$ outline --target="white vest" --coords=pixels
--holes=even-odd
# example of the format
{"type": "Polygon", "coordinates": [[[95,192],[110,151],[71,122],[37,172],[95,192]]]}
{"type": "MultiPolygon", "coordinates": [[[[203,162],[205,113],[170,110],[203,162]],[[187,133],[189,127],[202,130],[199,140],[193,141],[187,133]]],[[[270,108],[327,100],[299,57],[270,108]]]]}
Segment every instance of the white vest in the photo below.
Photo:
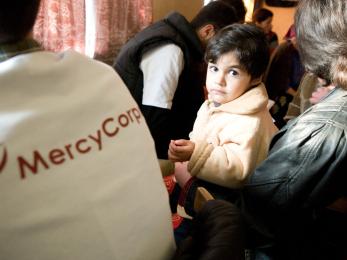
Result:
{"type": "Polygon", "coordinates": [[[119,76],[108,66],[71,51],[59,54],[48,52],[37,52],[17,56],[0,64],[0,259],[66,260],[143,259],[155,260],[170,259],[175,248],[167,192],[163,183],[155,153],[154,144],[142,115],[119,76]]]}

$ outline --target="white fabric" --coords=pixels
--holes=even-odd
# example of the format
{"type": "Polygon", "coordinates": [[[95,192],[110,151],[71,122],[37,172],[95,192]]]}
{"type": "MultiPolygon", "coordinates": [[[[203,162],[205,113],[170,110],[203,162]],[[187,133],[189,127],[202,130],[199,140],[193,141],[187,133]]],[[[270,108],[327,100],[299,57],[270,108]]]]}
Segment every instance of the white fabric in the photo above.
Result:
{"type": "Polygon", "coordinates": [[[170,259],[175,248],[167,192],[163,183],[155,153],[154,144],[144,120],[131,96],[121,80],[111,67],[92,60],[74,52],[69,51],[59,55],[48,52],[38,52],[17,56],[0,64],[0,258],[8,260],[32,259],[39,260],[86,260],[127,259],[170,259]]]}
{"type": "Polygon", "coordinates": [[[149,51],[143,55],[140,67],[143,73],[143,80],[144,84],[142,104],[152,106],[168,109],[171,109],[172,105],[172,101],[177,88],[179,77],[184,67],[184,58],[182,50],[177,45],[171,44],[165,44],[167,45],[160,46],[149,51]]]}

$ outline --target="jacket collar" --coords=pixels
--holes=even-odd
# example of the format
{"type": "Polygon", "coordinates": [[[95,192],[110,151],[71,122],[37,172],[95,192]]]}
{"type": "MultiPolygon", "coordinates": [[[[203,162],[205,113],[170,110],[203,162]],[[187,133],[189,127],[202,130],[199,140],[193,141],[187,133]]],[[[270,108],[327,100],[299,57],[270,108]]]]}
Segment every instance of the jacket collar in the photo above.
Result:
{"type": "Polygon", "coordinates": [[[220,105],[222,106],[215,107],[212,103],[208,105],[211,109],[211,113],[219,111],[227,112],[237,114],[253,114],[258,112],[262,110],[267,106],[268,100],[267,92],[263,83],[262,83],[250,89],[242,95],[236,99],[230,102],[220,105]]]}
{"type": "Polygon", "coordinates": [[[311,111],[313,111],[320,108],[330,106],[328,107],[335,106],[336,106],[336,100],[341,98],[345,96],[347,96],[347,90],[345,90],[339,87],[336,87],[328,93],[322,100],[315,105],[312,106],[302,113],[299,117],[301,117],[304,115],[305,115],[311,111]]]}

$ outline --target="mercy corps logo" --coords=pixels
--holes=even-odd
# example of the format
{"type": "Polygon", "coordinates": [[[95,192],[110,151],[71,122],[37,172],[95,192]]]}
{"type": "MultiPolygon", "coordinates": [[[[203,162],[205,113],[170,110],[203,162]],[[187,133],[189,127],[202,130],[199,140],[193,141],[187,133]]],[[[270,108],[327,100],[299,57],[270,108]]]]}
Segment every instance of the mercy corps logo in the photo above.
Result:
{"type": "MultiPolygon", "coordinates": [[[[134,107],[124,112],[118,116],[106,118],[101,124],[99,128],[94,132],[88,135],[73,141],[60,147],[56,147],[46,152],[42,152],[39,150],[32,151],[29,156],[18,155],[16,158],[16,162],[20,178],[25,179],[28,174],[36,174],[43,170],[47,170],[52,167],[62,165],[81,156],[95,151],[99,151],[103,150],[103,145],[108,138],[115,138],[122,130],[135,123],[140,124],[140,120],[142,116],[138,108],[134,107]]],[[[8,153],[4,144],[0,142],[0,174],[5,170],[8,160],[8,153]]]]}

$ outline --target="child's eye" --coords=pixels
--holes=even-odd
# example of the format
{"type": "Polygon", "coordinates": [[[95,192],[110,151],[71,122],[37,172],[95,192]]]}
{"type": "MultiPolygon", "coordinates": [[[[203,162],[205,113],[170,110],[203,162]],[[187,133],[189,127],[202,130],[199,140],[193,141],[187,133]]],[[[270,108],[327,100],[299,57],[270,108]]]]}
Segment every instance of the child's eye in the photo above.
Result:
{"type": "Polygon", "coordinates": [[[231,70],[227,73],[232,76],[236,76],[240,74],[235,70],[231,69],[233,70],[231,70]]]}
{"type": "Polygon", "coordinates": [[[218,68],[214,65],[209,65],[208,67],[209,71],[213,72],[217,72],[218,70],[218,68]]]}

